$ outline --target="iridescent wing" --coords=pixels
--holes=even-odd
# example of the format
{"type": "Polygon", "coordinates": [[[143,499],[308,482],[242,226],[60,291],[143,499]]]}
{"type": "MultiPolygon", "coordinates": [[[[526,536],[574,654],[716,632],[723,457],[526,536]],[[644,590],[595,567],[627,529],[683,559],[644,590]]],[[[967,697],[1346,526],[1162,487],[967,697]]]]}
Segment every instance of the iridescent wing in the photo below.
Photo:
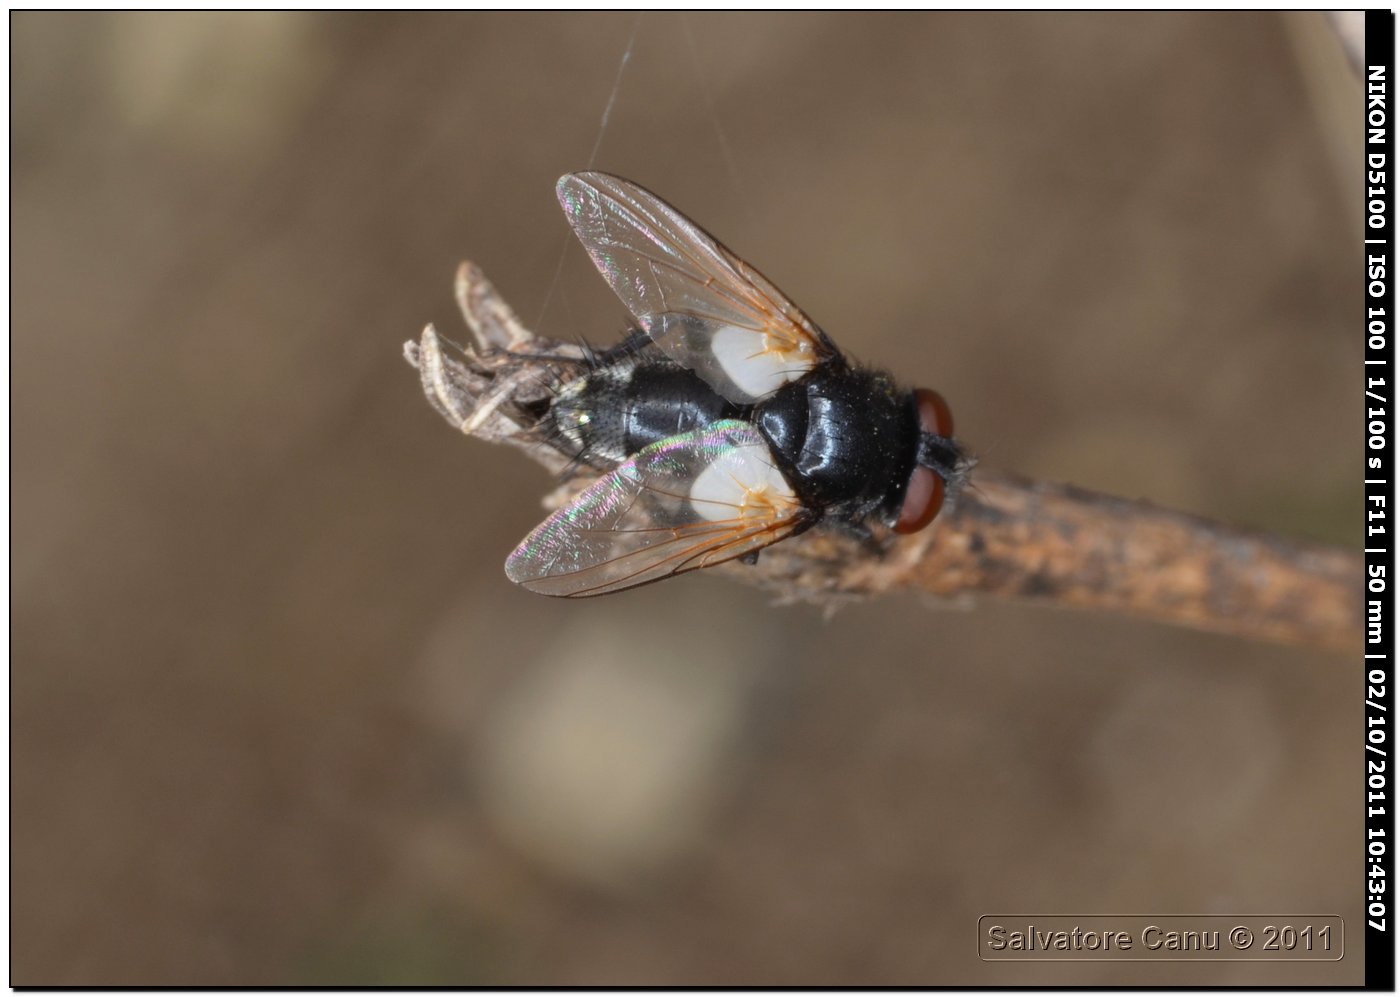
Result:
{"type": "Polygon", "coordinates": [[[609,285],[652,339],[674,360],[693,371],[730,402],[751,405],[840,352],[824,333],[769,280],[668,204],[640,186],[607,174],[591,172],[565,175],[557,182],[557,195],[573,229],[609,285]]]}
{"type": "Polygon", "coordinates": [[[750,423],[724,419],[699,430],[665,439],[648,446],[580,493],[572,502],[549,517],[522,541],[506,562],[506,576],[538,594],[579,597],[606,594],[737,558],[788,537],[811,523],[814,516],[802,506],[772,459],[767,442],[750,423]]]}

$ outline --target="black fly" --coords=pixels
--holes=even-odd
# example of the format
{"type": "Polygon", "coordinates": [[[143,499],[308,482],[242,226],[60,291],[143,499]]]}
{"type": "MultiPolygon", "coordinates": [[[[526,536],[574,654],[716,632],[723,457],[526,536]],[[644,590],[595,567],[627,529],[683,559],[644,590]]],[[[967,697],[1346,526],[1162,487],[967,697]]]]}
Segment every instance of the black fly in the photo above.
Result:
{"type": "Polygon", "coordinates": [[[506,560],[509,578],[540,594],[577,597],[605,594],[734,559],[755,560],[760,549],[824,522],[866,534],[873,520],[906,534],[926,527],[938,513],[946,492],[963,484],[970,463],[952,436],[952,417],[941,395],[926,389],[900,390],[888,374],[853,366],[823,331],[761,274],[656,195],[622,178],[593,172],[565,175],[557,185],[558,198],[577,236],[640,328],[615,348],[591,357],[583,374],[562,385],[543,417],[544,429],[565,448],[608,473],[536,528],[506,560]]]}

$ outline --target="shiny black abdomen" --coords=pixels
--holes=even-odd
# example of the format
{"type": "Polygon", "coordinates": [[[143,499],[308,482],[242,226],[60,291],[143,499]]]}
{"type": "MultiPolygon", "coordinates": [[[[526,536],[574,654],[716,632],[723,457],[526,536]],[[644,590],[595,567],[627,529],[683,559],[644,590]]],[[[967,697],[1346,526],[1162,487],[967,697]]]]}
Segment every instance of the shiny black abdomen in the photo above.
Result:
{"type": "Polygon", "coordinates": [[[678,434],[689,432],[726,418],[743,418],[746,410],[728,403],[692,372],[652,350],[633,350],[616,360],[608,359],[563,389],[550,407],[556,431],[570,443],[583,461],[601,467],[612,467],[650,444],[678,434]]]}
{"type": "Polygon", "coordinates": [[[634,453],[653,442],[672,436],[693,431],[720,419],[740,417],[738,408],[727,402],[691,371],[669,362],[639,366],[633,380],[636,390],[627,399],[623,411],[628,453],[634,453]]]}

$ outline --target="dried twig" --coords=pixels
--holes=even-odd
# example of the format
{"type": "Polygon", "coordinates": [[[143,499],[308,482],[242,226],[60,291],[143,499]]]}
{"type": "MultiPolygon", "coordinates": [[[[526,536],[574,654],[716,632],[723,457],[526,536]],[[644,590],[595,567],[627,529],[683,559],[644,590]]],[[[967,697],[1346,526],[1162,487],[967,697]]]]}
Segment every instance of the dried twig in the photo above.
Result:
{"type": "MultiPolygon", "coordinates": [[[[1012,596],[1054,605],[1117,611],[1240,636],[1340,648],[1359,642],[1361,560],[1356,554],[1243,531],[1187,515],[1074,488],[979,469],[973,482],[930,528],[916,535],[888,539],[881,553],[840,533],[815,530],[765,550],[757,566],[731,564],[715,569],[773,591],[785,600],[836,604],[889,591],[910,590],[941,597],[1012,596]]],[[[580,348],[532,335],[473,264],[465,263],[457,274],[457,298],[477,344],[452,358],[431,325],[404,349],[407,360],[418,369],[429,401],[454,427],[483,440],[517,446],[557,476],[570,470],[568,456],[540,443],[532,428],[531,406],[547,399],[552,381],[575,370],[580,348]]],[[[545,501],[552,509],[588,481],[574,477],[545,501]]]]}

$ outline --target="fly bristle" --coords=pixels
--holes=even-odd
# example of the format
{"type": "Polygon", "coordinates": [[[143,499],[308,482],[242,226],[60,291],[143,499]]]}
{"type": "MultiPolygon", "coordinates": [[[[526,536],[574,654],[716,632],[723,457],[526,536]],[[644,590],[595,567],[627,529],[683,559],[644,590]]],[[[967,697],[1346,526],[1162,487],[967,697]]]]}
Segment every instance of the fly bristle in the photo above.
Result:
{"type": "Polygon", "coordinates": [[[574,382],[574,378],[564,379],[554,378],[545,386],[548,392],[547,398],[516,406],[528,416],[530,433],[536,446],[545,447],[566,458],[568,462],[559,473],[560,482],[574,478],[584,467],[599,470],[609,470],[617,462],[600,453],[593,453],[589,447],[580,448],[579,442],[567,435],[553,416],[555,405],[565,385],[574,382]]]}
{"type": "Polygon", "coordinates": [[[597,466],[585,451],[581,452],[574,441],[570,440],[548,416],[547,402],[545,409],[528,430],[534,446],[547,449],[566,458],[567,462],[557,474],[561,483],[575,477],[581,468],[597,466]]]}

